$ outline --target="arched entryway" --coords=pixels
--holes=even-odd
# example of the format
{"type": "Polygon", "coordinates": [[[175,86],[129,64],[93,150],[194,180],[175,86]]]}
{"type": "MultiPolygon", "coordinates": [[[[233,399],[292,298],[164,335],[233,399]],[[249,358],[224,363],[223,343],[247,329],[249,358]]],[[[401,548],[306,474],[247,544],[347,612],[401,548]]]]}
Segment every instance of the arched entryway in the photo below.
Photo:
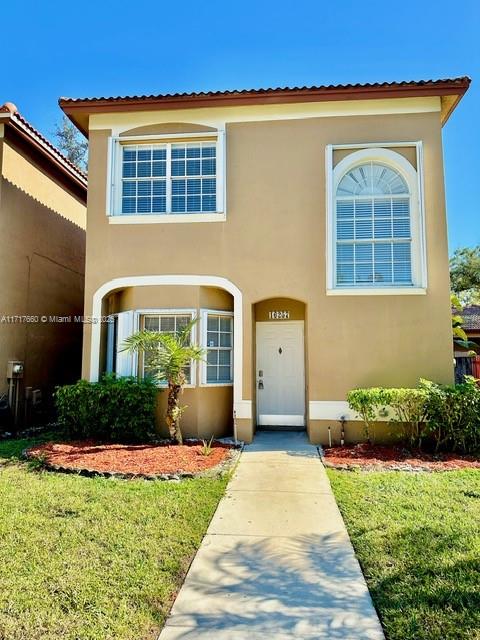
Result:
{"type": "MultiPolygon", "coordinates": [[[[128,289],[133,290],[144,288],[151,290],[154,295],[156,287],[167,287],[173,291],[177,289],[197,287],[223,290],[230,294],[233,304],[224,309],[233,310],[233,351],[232,372],[233,412],[230,408],[230,416],[234,415],[237,422],[242,421],[251,426],[251,399],[243,399],[243,317],[242,294],[236,285],[223,277],[202,275],[152,275],[148,276],[129,276],[115,279],[105,283],[93,294],[93,318],[100,318],[107,297],[114,292],[128,289]]],[[[92,381],[97,381],[101,371],[102,351],[102,325],[98,322],[91,324],[91,344],[89,376],[92,381]]],[[[205,336],[208,340],[208,317],[220,310],[206,299],[196,304],[187,304],[200,315],[199,331],[206,326],[205,336]]],[[[197,392],[209,386],[208,370],[206,370],[205,380],[198,377],[197,392]]],[[[135,317],[140,317],[142,310],[134,309],[129,304],[129,310],[133,311],[132,332],[135,326],[135,317]]],[[[223,360],[217,359],[218,373],[224,372],[223,360]]],[[[157,306],[153,296],[153,301],[143,302],[143,307],[157,306]]],[[[221,334],[227,333],[220,326],[219,330],[221,334]]],[[[164,307],[172,305],[161,302],[164,307]]],[[[220,381],[217,386],[225,384],[220,381]]]]}
{"type": "Polygon", "coordinates": [[[259,429],[282,430],[291,429],[300,430],[306,428],[305,323],[305,303],[289,298],[272,298],[258,302],[254,306],[255,334],[254,372],[255,388],[256,424],[259,429]]]}

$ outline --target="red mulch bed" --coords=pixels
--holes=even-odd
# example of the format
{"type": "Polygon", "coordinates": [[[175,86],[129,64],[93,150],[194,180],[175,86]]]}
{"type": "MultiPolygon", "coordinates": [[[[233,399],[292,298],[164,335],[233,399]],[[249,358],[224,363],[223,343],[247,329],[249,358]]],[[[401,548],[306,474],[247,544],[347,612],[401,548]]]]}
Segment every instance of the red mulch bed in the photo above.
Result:
{"type": "Polygon", "coordinates": [[[206,456],[201,453],[202,443],[190,443],[182,445],[163,444],[155,445],[146,444],[141,445],[101,444],[91,441],[79,441],[67,443],[48,443],[33,447],[28,452],[29,457],[43,456],[48,464],[74,469],[87,469],[100,472],[114,472],[118,473],[154,475],[161,474],[173,474],[181,472],[196,473],[210,469],[224,461],[227,457],[231,448],[229,445],[213,442],[211,455],[206,456]]]}
{"type": "Polygon", "coordinates": [[[435,471],[442,471],[469,468],[480,468],[480,460],[472,456],[465,456],[458,454],[449,453],[433,455],[416,450],[412,451],[396,446],[386,446],[378,445],[358,444],[354,445],[338,446],[324,449],[325,462],[327,466],[343,468],[405,469],[409,467],[413,470],[421,469],[435,471]]]}

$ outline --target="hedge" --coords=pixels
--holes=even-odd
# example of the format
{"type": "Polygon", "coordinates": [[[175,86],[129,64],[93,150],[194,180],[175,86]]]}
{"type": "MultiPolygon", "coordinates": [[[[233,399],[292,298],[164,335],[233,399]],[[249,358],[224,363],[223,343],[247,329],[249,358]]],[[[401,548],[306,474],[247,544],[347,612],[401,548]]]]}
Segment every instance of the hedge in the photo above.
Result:
{"type": "Polygon", "coordinates": [[[347,397],[350,407],[360,415],[364,422],[366,435],[368,442],[374,437],[373,428],[380,412],[390,413],[390,419],[401,427],[403,440],[412,447],[433,446],[435,450],[456,451],[464,453],[475,453],[480,451],[480,388],[473,377],[465,375],[465,382],[457,385],[442,385],[422,379],[417,388],[386,388],[380,387],[356,389],[350,391],[347,397]]]}
{"type": "Polygon", "coordinates": [[[139,380],[130,377],[116,378],[112,373],[103,377],[99,382],[93,383],[82,380],[72,385],[58,387],[55,393],[55,401],[59,424],[64,428],[70,437],[81,438],[93,438],[108,442],[131,443],[149,441],[155,434],[155,411],[158,388],[151,379],[139,380]]]}

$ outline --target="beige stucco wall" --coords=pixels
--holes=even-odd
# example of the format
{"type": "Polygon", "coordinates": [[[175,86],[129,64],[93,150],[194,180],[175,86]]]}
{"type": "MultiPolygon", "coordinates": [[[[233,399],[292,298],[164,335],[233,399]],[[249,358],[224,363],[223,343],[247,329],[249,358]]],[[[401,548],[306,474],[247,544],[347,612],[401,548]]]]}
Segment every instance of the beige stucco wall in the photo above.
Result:
{"type": "MultiPolygon", "coordinates": [[[[288,321],[296,321],[305,320],[305,304],[298,300],[294,300],[286,298],[275,298],[257,302],[254,308],[254,320],[257,322],[271,321],[269,314],[270,311],[288,311],[288,321]]],[[[280,319],[276,322],[282,322],[280,319]]]]}
{"type": "MultiPolygon", "coordinates": [[[[2,275],[2,289],[0,315],[65,316],[83,315],[85,231],[78,223],[85,227],[85,207],[30,159],[6,140],[0,140],[1,175],[0,180],[0,268],[2,275]]],[[[0,394],[7,390],[6,368],[8,360],[17,359],[25,362],[25,374],[22,387],[29,386],[41,388],[47,395],[56,384],[74,381],[80,374],[82,324],[40,322],[31,324],[19,323],[0,323],[0,394]]]]}
{"type": "Polygon", "coordinates": [[[6,142],[3,148],[3,167],[2,174],[5,179],[29,196],[54,212],[84,229],[86,225],[85,204],[73,195],[58,182],[50,176],[30,159],[12,145],[6,142]]]}
{"type": "MultiPolygon", "coordinates": [[[[195,388],[185,388],[179,403],[186,408],[182,416],[181,426],[184,437],[194,437],[209,439],[212,435],[218,437],[232,433],[233,420],[232,416],[233,396],[232,387],[199,387],[195,388]]],[[[160,391],[157,407],[157,427],[161,436],[168,437],[168,431],[165,425],[165,417],[167,401],[167,391],[160,391]]]]}
{"type": "MultiPolygon", "coordinates": [[[[352,387],[376,385],[395,386],[415,386],[420,376],[450,383],[453,378],[448,265],[440,120],[438,112],[426,113],[298,119],[226,124],[227,190],[227,221],[222,223],[109,225],[106,213],[107,146],[110,129],[91,131],[87,256],[86,309],[91,313],[93,293],[103,284],[118,276],[153,274],[198,274],[222,276],[234,283],[243,293],[244,328],[243,399],[253,400],[253,306],[256,302],[280,296],[305,302],[305,336],[308,347],[306,378],[309,400],[343,400],[352,387]],[[423,140],[428,288],[426,295],[326,296],[325,148],[327,144],[382,143],[423,140]]],[[[90,327],[85,328],[83,376],[89,373],[90,327]]],[[[144,292],[143,303],[155,296],[144,292]]],[[[239,420],[242,430],[248,421],[239,420]]]]}
{"type": "MultiPolygon", "coordinates": [[[[337,445],[341,444],[341,422],[333,420],[309,420],[308,433],[310,441],[315,444],[330,445],[329,441],[328,428],[330,427],[332,445],[337,445]]],[[[401,426],[391,421],[373,422],[369,433],[372,443],[379,444],[392,443],[399,442],[402,438],[402,430],[401,426]]],[[[366,441],[366,433],[363,421],[351,421],[346,421],[344,425],[344,440],[346,444],[353,444],[366,441]]]]}
{"type": "Polygon", "coordinates": [[[193,309],[197,311],[203,309],[233,311],[233,300],[231,295],[223,290],[212,287],[184,286],[180,287],[170,286],[137,286],[123,289],[112,296],[113,302],[109,307],[109,313],[116,313],[129,310],[170,309],[193,309]]]}

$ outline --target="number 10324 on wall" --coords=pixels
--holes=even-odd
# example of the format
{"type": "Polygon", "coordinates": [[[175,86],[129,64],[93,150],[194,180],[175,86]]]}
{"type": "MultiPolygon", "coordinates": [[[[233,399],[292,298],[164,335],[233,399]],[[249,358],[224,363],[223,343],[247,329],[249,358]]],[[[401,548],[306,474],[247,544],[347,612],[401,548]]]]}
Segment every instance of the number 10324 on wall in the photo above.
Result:
{"type": "Polygon", "coordinates": [[[289,311],[285,310],[272,310],[274,311],[269,311],[269,319],[272,320],[285,320],[289,319],[290,315],[289,311]]]}

